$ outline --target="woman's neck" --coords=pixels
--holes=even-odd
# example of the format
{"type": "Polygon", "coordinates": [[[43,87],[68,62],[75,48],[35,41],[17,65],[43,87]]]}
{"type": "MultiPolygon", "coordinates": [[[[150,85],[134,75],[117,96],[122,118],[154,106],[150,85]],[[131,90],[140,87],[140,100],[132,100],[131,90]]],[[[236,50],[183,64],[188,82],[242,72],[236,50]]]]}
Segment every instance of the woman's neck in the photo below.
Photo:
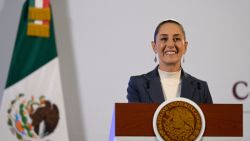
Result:
{"type": "Polygon", "coordinates": [[[159,64],[159,69],[166,72],[176,72],[180,70],[181,69],[181,65],[179,64],[166,64],[168,65],[164,64],[159,64]]]}

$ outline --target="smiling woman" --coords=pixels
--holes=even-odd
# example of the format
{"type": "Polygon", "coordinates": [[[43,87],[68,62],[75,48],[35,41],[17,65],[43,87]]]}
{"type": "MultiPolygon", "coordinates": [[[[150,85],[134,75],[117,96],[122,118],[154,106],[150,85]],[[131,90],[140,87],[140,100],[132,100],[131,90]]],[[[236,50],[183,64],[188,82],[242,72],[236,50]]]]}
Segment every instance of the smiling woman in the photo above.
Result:
{"type": "Polygon", "coordinates": [[[190,99],[198,104],[203,103],[213,103],[207,83],[207,82],[198,79],[185,72],[181,66],[181,61],[183,56],[186,52],[188,44],[183,26],[179,22],[172,20],[167,20],[160,23],[156,28],[154,35],[154,39],[151,43],[153,50],[159,59],[159,65],[153,70],[145,74],[130,77],[130,79],[127,90],[128,94],[127,95],[128,102],[154,103],[161,103],[168,99],[179,97],[184,97],[190,99]]]}
{"type": "Polygon", "coordinates": [[[175,72],[180,70],[181,66],[181,59],[184,54],[185,54],[187,47],[188,42],[186,41],[185,34],[183,27],[177,22],[172,20],[168,20],[158,24],[160,25],[156,28],[154,40],[152,43],[152,46],[155,53],[158,54],[159,60],[159,68],[164,71],[171,72],[175,72]]]}

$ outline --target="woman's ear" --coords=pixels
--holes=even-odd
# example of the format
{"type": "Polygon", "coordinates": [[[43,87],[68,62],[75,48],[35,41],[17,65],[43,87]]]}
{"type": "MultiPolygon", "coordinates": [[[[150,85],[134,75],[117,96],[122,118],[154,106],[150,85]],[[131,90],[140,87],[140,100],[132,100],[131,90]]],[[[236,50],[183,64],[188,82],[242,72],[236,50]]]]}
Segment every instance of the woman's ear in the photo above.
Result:
{"type": "Polygon", "coordinates": [[[157,54],[157,47],[155,42],[153,41],[151,41],[151,46],[155,54],[156,52],[157,54]]]}
{"type": "Polygon", "coordinates": [[[186,53],[188,46],[188,41],[185,41],[184,44],[185,50],[184,51],[184,55],[186,53]]]}

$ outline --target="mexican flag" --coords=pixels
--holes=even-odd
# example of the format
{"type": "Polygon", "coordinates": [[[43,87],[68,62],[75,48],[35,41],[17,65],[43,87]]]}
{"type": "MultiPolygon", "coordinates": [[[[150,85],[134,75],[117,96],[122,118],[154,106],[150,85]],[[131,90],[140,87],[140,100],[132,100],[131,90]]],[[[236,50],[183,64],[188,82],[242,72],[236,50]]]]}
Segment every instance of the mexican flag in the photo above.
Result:
{"type": "Polygon", "coordinates": [[[67,129],[63,95],[60,76],[59,61],[56,46],[54,30],[53,24],[52,13],[49,0],[27,0],[24,4],[22,12],[17,35],[14,49],[9,70],[9,72],[0,108],[0,134],[1,140],[10,141],[37,141],[35,140],[44,141],[68,141],[68,133],[67,129]]]}

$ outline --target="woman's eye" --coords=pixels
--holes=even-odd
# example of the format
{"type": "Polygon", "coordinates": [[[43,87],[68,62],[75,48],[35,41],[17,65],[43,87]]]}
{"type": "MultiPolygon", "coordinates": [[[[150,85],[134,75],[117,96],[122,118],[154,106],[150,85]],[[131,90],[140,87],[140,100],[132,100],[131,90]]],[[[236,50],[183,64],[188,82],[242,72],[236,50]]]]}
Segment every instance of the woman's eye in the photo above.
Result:
{"type": "Polygon", "coordinates": [[[172,40],[176,41],[180,41],[182,39],[180,38],[175,38],[172,40]]]}
{"type": "Polygon", "coordinates": [[[167,38],[161,38],[161,41],[167,41],[167,38]]]}

